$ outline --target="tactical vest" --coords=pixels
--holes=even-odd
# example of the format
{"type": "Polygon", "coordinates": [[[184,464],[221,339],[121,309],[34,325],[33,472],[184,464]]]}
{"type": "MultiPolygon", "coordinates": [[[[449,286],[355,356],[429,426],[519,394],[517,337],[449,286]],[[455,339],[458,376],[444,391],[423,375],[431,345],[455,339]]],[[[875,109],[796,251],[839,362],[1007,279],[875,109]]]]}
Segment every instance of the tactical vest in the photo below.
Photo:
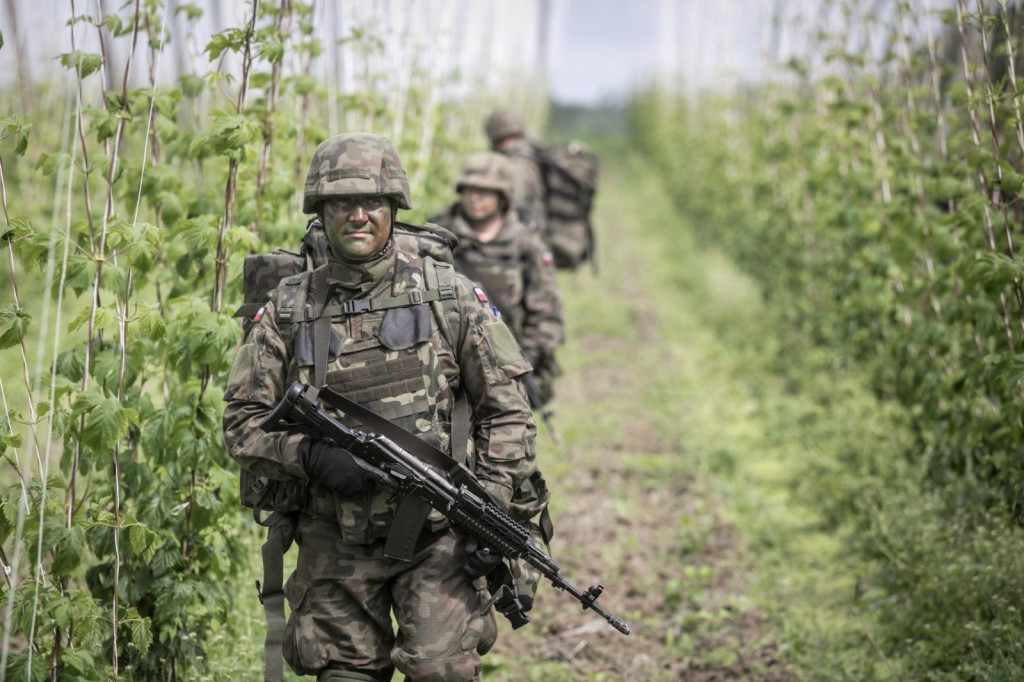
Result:
{"type": "MultiPolygon", "coordinates": [[[[269,292],[277,288],[277,324],[282,337],[297,356],[305,354],[301,379],[316,386],[348,384],[360,393],[355,397],[347,390],[342,392],[371,409],[387,419],[396,416],[403,410],[401,425],[407,427],[416,425],[415,409],[433,409],[422,401],[406,407],[388,404],[388,393],[410,387],[415,380],[423,382],[423,366],[417,358],[409,357],[356,371],[339,369],[328,379],[327,370],[331,345],[340,348],[342,341],[331,333],[329,320],[332,316],[370,314],[382,319],[384,311],[429,303],[442,338],[449,348],[457,348],[462,340],[461,316],[455,296],[452,249],[456,242],[454,235],[438,226],[416,226],[396,222],[394,232],[395,246],[404,252],[419,254],[424,288],[411,290],[399,296],[367,300],[351,300],[327,308],[326,301],[316,302],[319,296],[315,273],[324,279],[318,290],[326,295],[327,257],[328,241],[319,220],[310,220],[299,253],[278,249],[269,254],[254,254],[246,257],[243,267],[243,286],[245,302],[233,315],[243,319],[243,331],[248,334],[252,326],[251,318],[262,308],[269,292]],[[314,321],[322,316],[328,321],[319,327],[323,342],[317,343],[314,321]],[[376,371],[387,371],[388,381],[383,385],[376,371]]],[[[310,503],[308,486],[303,480],[271,481],[243,468],[240,477],[241,504],[252,509],[258,522],[262,511],[286,513],[307,510],[310,503]]],[[[466,463],[470,427],[468,406],[457,400],[458,421],[453,427],[452,448],[442,447],[461,462],[466,463]]],[[[366,350],[374,344],[365,341],[354,350],[366,350]]],[[[440,447],[437,436],[428,434],[427,440],[440,447]]],[[[318,504],[319,513],[328,513],[322,500],[318,504]]],[[[406,428],[419,434],[421,429],[406,428]]]]}

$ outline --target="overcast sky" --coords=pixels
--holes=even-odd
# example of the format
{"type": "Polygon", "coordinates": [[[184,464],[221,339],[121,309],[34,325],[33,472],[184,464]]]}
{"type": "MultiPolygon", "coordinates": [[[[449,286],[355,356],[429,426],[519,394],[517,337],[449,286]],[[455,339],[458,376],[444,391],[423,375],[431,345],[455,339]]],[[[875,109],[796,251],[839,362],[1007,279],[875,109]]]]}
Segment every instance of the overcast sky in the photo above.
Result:
{"type": "MultiPolygon", "coordinates": [[[[592,103],[607,97],[623,97],[667,71],[683,74],[689,83],[718,78],[720,71],[742,67],[750,75],[758,63],[772,9],[782,0],[472,0],[468,5],[492,24],[486,29],[476,28],[483,38],[503,45],[504,58],[531,61],[536,39],[536,16],[546,4],[550,10],[549,88],[556,99],[563,102],[592,103]]],[[[7,33],[10,6],[16,7],[27,44],[22,48],[32,56],[36,77],[55,67],[54,55],[69,48],[66,23],[70,0],[15,0],[0,7],[0,31],[7,33]]],[[[391,11],[420,12],[427,8],[432,15],[449,0],[391,0],[384,4],[365,0],[355,3],[339,0],[325,0],[358,14],[372,14],[390,6],[391,11]]],[[[228,22],[247,15],[248,0],[216,0],[222,8],[216,14],[228,22]]],[[[77,12],[94,12],[99,2],[110,11],[122,11],[122,0],[77,0],[77,12]]],[[[0,82],[12,79],[12,50],[11,35],[0,54],[0,82]]],[[[787,6],[814,4],[816,0],[784,0],[787,6]]],[[[197,3],[213,11],[212,0],[197,3]]],[[[421,16],[414,21],[430,33],[421,16]]],[[[322,18],[325,5],[318,3],[318,16],[322,18]]],[[[97,49],[86,44],[78,49],[97,49]]],[[[78,33],[89,34],[81,26],[78,33]]]]}
{"type": "MultiPolygon", "coordinates": [[[[560,101],[595,102],[606,96],[622,96],[667,73],[682,75],[690,84],[705,85],[729,79],[741,73],[746,77],[758,77],[771,23],[771,13],[780,0],[629,0],[553,0],[553,30],[549,81],[553,96],[560,101]]],[[[814,0],[788,0],[789,9],[814,4],[814,0]]]]}
{"type": "Polygon", "coordinates": [[[626,94],[639,83],[653,76],[659,64],[658,23],[658,0],[635,0],[629,3],[607,0],[567,0],[554,6],[555,35],[552,42],[549,85],[554,98],[561,101],[594,101],[606,96],[626,94]]]}

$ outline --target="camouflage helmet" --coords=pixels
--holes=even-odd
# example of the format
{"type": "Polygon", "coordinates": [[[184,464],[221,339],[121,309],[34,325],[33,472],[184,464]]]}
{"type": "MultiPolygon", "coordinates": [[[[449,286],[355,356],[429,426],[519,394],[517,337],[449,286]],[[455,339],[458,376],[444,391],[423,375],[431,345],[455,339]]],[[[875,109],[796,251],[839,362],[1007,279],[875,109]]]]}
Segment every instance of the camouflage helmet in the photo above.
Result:
{"type": "Polygon", "coordinates": [[[456,184],[456,191],[461,193],[465,187],[469,187],[492,190],[502,194],[507,200],[511,198],[514,178],[511,162],[505,155],[495,152],[481,152],[472,154],[467,158],[456,184]]]}
{"type": "Polygon", "coordinates": [[[509,137],[520,137],[526,134],[525,124],[521,116],[510,110],[501,109],[493,112],[489,115],[485,123],[485,132],[493,145],[509,137]]]}
{"type": "Polygon", "coordinates": [[[383,195],[393,197],[398,208],[410,209],[412,205],[410,188],[406,173],[396,149],[388,139],[373,134],[356,132],[337,135],[322,142],[314,152],[305,183],[303,202],[303,213],[315,213],[320,202],[328,198],[361,195],[383,195]]]}

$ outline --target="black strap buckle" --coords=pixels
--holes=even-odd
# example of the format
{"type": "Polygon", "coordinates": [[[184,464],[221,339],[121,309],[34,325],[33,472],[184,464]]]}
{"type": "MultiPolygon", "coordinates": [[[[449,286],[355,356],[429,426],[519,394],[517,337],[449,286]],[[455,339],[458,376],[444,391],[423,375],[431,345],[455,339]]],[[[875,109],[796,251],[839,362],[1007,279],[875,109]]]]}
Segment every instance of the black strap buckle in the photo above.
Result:
{"type": "Polygon", "coordinates": [[[257,595],[261,605],[265,604],[265,599],[275,597],[283,597],[284,595],[283,591],[279,590],[272,592],[267,593],[263,592],[261,588],[260,581],[256,579],[255,583],[257,591],[257,595]]]}
{"type": "Polygon", "coordinates": [[[351,299],[343,302],[342,309],[345,314],[357,314],[367,312],[371,310],[372,304],[371,300],[361,299],[351,299]]]}

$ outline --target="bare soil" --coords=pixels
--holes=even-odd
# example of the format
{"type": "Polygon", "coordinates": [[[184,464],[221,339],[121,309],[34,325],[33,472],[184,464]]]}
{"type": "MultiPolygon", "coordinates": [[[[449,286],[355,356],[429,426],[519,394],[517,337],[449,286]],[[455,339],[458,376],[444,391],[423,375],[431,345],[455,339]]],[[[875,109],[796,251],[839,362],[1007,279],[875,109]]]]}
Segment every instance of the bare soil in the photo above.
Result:
{"type": "MultiPolygon", "coordinates": [[[[560,661],[570,668],[574,679],[669,680],[708,682],[723,680],[758,680],[780,682],[797,679],[777,658],[777,650],[762,615],[746,596],[745,580],[751,568],[741,555],[734,529],[720,518],[721,504],[708,480],[699,480],[687,466],[657,466],[657,462],[688,456],[683,444],[661,440],[654,425],[637,412],[620,435],[613,434],[603,443],[563,448],[559,453],[548,447],[542,456],[559,458],[568,472],[553,482],[554,493],[560,497],[552,555],[563,564],[563,575],[581,590],[602,579],[607,589],[597,603],[630,623],[633,632],[625,637],[592,613],[581,609],[570,595],[557,593],[549,584],[542,585],[531,624],[514,633],[505,623],[493,654],[506,661],[560,661]]],[[[593,405],[640,388],[632,384],[640,381],[632,367],[588,367],[577,377],[566,377],[563,403],[579,401],[593,405]]],[[[614,340],[595,335],[580,341],[580,346],[597,353],[614,340]]],[[[486,679],[527,679],[513,676],[486,679]]]]}

